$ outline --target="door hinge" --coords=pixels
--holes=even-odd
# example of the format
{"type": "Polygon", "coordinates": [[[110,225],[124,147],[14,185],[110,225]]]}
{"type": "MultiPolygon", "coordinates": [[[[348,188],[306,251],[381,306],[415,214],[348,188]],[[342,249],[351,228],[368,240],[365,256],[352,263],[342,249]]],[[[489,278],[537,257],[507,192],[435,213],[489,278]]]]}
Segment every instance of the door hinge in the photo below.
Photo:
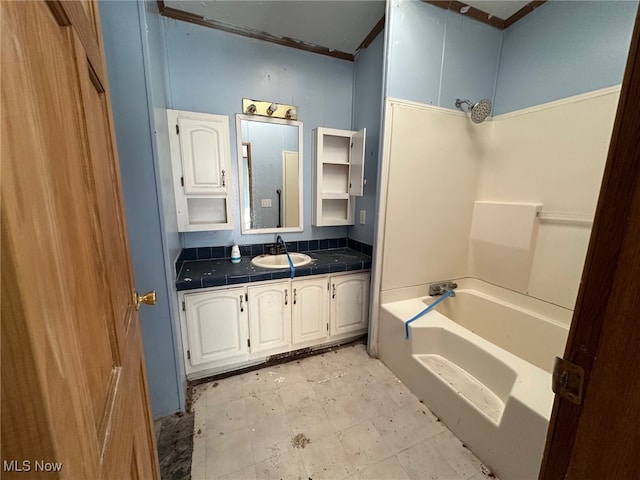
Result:
{"type": "Polygon", "coordinates": [[[250,340],[251,339],[247,339],[247,344],[249,349],[251,347],[250,340]]]}
{"type": "Polygon", "coordinates": [[[326,330],[329,331],[329,323],[327,323],[326,326],[326,330]]]}
{"type": "Polygon", "coordinates": [[[185,301],[182,301],[182,310],[185,311],[186,311],[185,301]]]}
{"type": "Polygon", "coordinates": [[[552,377],[552,389],[555,394],[573,403],[580,405],[582,400],[585,373],[583,367],[570,362],[560,357],[556,357],[552,377]]]}
{"type": "Polygon", "coordinates": [[[187,358],[190,360],[191,359],[190,350],[187,350],[187,358]]]}
{"type": "Polygon", "coordinates": [[[176,134],[179,134],[179,126],[180,125],[176,124],[176,134]]]}
{"type": "Polygon", "coordinates": [[[248,301],[248,293],[245,293],[245,301],[248,301]]]}
{"type": "Polygon", "coordinates": [[[327,282],[327,291],[331,290],[330,289],[330,282],[327,282]]]}
{"type": "Polygon", "coordinates": [[[180,182],[182,187],[184,187],[184,177],[181,177],[180,182]]]}

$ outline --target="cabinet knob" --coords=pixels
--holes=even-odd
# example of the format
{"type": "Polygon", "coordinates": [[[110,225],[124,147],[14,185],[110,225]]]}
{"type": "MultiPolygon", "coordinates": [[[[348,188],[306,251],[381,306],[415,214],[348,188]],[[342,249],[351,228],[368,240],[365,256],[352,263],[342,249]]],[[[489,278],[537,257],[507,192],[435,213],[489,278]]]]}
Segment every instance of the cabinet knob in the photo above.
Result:
{"type": "Polygon", "coordinates": [[[240,311],[241,313],[244,312],[243,301],[244,303],[244,295],[241,295],[239,296],[240,300],[240,311]]]}
{"type": "Polygon", "coordinates": [[[335,298],[336,294],[336,287],[334,283],[332,286],[332,298],[335,298]]]}
{"type": "Polygon", "coordinates": [[[288,289],[285,289],[285,305],[288,305],[288,289]]]}
{"type": "Polygon", "coordinates": [[[141,295],[136,291],[133,292],[134,303],[137,311],[142,303],[149,305],[156,305],[157,298],[155,290],[153,290],[148,292],[143,295],[141,295]]]}
{"type": "Polygon", "coordinates": [[[294,305],[297,304],[297,289],[294,289],[293,292],[294,293],[293,302],[294,305]]]}
{"type": "Polygon", "coordinates": [[[222,170],[221,172],[222,182],[222,186],[225,187],[226,185],[225,174],[225,170],[222,170]]]}

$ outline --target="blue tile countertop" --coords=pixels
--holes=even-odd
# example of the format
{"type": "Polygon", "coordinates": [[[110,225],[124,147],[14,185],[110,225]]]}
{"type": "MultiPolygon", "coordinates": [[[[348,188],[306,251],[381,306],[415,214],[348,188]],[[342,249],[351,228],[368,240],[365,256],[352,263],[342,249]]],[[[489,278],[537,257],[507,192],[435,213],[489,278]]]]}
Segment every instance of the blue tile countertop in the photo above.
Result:
{"type": "MultiPolygon", "coordinates": [[[[184,260],[179,268],[176,284],[177,291],[270,280],[290,278],[290,269],[269,269],[255,266],[251,262],[251,256],[242,256],[241,262],[233,265],[228,258],[196,260],[184,260]]],[[[295,278],[312,275],[371,269],[371,256],[351,248],[338,248],[329,250],[309,251],[305,252],[313,259],[312,263],[295,269],[295,278]]]]}

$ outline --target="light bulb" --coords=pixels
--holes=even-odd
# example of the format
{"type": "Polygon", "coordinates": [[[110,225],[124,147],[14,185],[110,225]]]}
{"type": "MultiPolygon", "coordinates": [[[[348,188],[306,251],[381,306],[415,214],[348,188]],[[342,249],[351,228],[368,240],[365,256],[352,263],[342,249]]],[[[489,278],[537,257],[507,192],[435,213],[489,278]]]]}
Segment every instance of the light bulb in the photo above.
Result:
{"type": "Polygon", "coordinates": [[[278,105],[275,103],[273,103],[268,107],[267,112],[270,116],[271,115],[278,109],[278,105]]]}
{"type": "Polygon", "coordinates": [[[297,115],[297,111],[296,108],[289,108],[286,113],[286,117],[292,119],[290,118],[296,119],[297,115]]]}
{"type": "Polygon", "coordinates": [[[255,114],[256,112],[256,105],[254,104],[250,104],[247,108],[247,113],[251,114],[255,114]]]}

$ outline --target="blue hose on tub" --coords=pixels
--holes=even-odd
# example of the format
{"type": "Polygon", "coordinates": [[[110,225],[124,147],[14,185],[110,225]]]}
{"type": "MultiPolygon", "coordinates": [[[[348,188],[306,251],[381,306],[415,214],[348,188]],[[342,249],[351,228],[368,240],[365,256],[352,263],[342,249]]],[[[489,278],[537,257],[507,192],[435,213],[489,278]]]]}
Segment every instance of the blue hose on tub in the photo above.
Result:
{"type": "Polygon", "coordinates": [[[454,295],[454,290],[448,290],[439,298],[434,302],[428,306],[423,310],[410,319],[405,322],[405,340],[409,340],[409,324],[413,322],[421,317],[426,314],[447,298],[454,295]]]}

